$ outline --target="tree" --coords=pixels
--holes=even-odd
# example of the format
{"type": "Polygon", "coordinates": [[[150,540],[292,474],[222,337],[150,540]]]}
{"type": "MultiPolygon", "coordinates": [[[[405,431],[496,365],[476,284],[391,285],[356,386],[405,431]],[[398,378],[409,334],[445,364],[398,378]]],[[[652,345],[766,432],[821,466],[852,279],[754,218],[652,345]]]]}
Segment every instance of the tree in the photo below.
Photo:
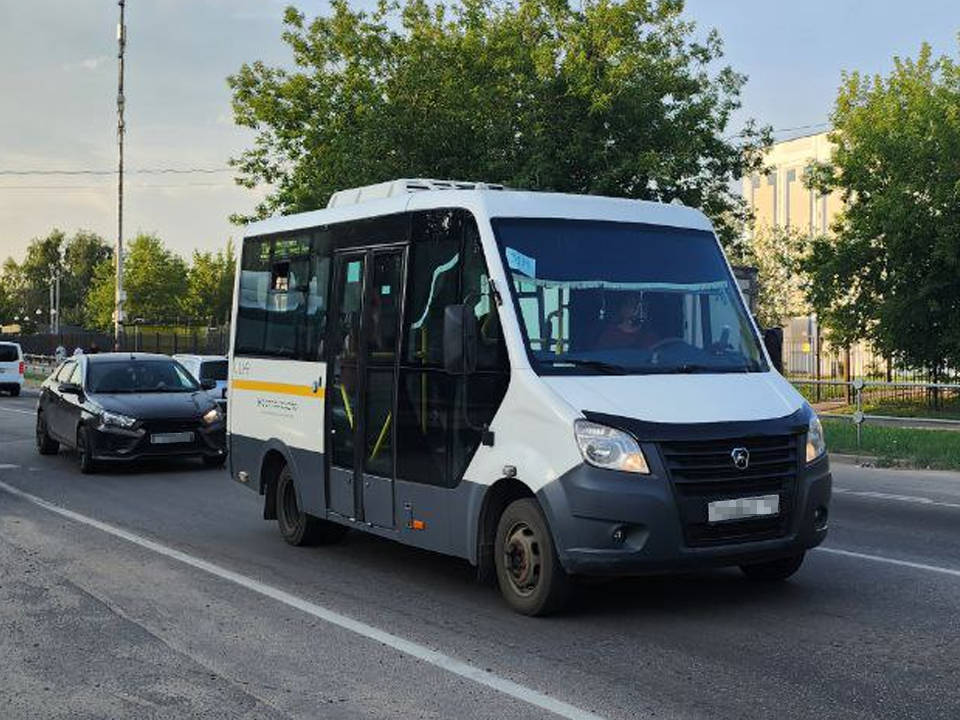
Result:
{"type": "Polygon", "coordinates": [[[678,200],[703,209],[716,223],[723,239],[732,243],[746,214],[743,201],[732,193],[730,180],[759,167],[770,133],[749,123],[736,142],[725,138],[745,78],[726,67],[715,71],[723,46],[715,31],[698,43],[693,24],[682,17],[683,0],[587,0],[575,9],[562,0],[523,0],[505,6],[489,0],[465,0],[451,7],[418,0],[383,2],[371,13],[352,11],[344,0],[333,0],[331,15],[308,20],[293,7],[286,10],[284,39],[291,47],[296,68],[290,71],[254,61],[229,78],[236,123],[258,131],[254,146],[233,161],[243,185],[267,184],[275,188],[258,207],[257,216],[321,208],[335,189],[409,176],[479,179],[529,189],[605,194],[664,201],[678,200]]]}
{"type": "Polygon", "coordinates": [[[80,230],[69,240],[63,231],[54,228],[46,237],[32,239],[28,246],[24,260],[19,264],[11,258],[6,261],[3,272],[3,283],[8,301],[15,306],[12,315],[27,314],[34,320],[37,316],[35,311],[41,308],[42,323],[48,322],[50,305],[50,291],[57,273],[61,278],[60,310],[62,323],[82,323],[82,310],[96,264],[111,256],[110,248],[98,235],[80,230]]]}
{"type": "Polygon", "coordinates": [[[92,285],[97,267],[105,262],[113,267],[113,253],[111,247],[97,234],[79,230],[65,245],[63,255],[63,274],[61,284],[61,319],[63,323],[82,324],[84,317],[83,310],[87,293],[92,285]]]}
{"type": "MultiPolygon", "coordinates": [[[[129,243],[124,266],[124,286],[127,296],[125,307],[128,322],[140,318],[153,323],[176,323],[184,318],[183,300],[187,289],[187,266],[183,259],[173,252],[167,249],[160,238],[149,234],[140,234],[129,243]]],[[[115,275],[112,262],[105,261],[97,265],[94,274],[93,286],[87,298],[86,317],[93,326],[105,329],[112,326],[115,288],[115,275]]]]}
{"type": "Polygon", "coordinates": [[[810,299],[834,340],[842,344],[868,338],[880,351],[911,366],[928,368],[936,377],[946,366],[960,367],[960,122],[960,65],[947,56],[933,59],[929,45],[923,46],[916,60],[895,58],[890,76],[868,78],[856,73],[844,75],[832,119],[836,130],[829,136],[835,147],[831,161],[814,167],[811,183],[823,193],[839,188],[846,206],[833,227],[835,237],[817,239],[804,266],[811,276],[810,299]]]}
{"type": "Polygon", "coordinates": [[[806,277],[801,268],[801,264],[808,251],[810,240],[809,236],[793,228],[771,227],[759,227],[748,242],[743,262],[754,266],[758,269],[759,293],[757,308],[757,316],[762,327],[782,327],[789,318],[809,313],[809,307],[805,295],[806,277]]]}
{"type": "Polygon", "coordinates": [[[228,322],[231,310],[235,261],[233,242],[229,241],[225,250],[216,253],[195,251],[188,274],[188,288],[184,306],[187,315],[195,321],[220,325],[228,322]]]}

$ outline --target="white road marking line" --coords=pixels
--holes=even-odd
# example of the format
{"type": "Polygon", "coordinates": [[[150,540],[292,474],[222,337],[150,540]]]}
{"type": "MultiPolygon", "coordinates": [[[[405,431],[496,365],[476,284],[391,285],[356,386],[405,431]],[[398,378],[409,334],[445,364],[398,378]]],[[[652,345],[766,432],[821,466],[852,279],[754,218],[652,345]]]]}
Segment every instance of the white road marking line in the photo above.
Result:
{"type": "Polygon", "coordinates": [[[871,491],[857,491],[845,488],[833,488],[834,493],[851,495],[865,497],[875,499],[888,500],[960,509],[960,503],[955,503],[943,501],[939,501],[920,496],[911,496],[871,491]]]}
{"type": "Polygon", "coordinates": [[[0,410],[16,413],[28,415],[34,415],[36,411],[29,411],[6,407],[0,407],[0,410]]]}
{"type": "Polygon", "coordinates": [[[0,470],[8,470],[17,469],[21,466],[13,464],[12,464],[0,464],[0,470]]]}
{"type": "Polygon", "coordinates": [[[827,547],[818,547],[816,551],[842,556],[883,563],[941,574],[950,576],[960,578],[960,570],[938,566],[875,555],[827,547]]]}
{"type": "Polygon", "coordinates": [[[415,642],[385,631],[218,565],[140,536],[118,527],[72,511],[4,483],[0,481],[0,489],[44,509],[81,524],[89,526],[138,546],[235,584],[356,634],[513,698],[571,720],[607,720],[601,716],[577,707],[415,642]]]}

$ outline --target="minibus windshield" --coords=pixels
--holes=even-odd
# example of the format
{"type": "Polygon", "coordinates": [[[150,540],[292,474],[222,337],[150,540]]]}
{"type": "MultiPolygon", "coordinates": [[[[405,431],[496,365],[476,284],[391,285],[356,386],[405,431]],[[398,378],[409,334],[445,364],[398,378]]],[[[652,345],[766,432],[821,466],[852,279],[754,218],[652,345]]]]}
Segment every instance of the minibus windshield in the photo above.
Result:
{"type": "Polygon", "coordinates": [[[715,237],[710,232],[642,224],[588,220],[499,218],[493,224],[533,366],[540,374],[630,374],[760,372],[768,369],[756,335],[715,237]]]}

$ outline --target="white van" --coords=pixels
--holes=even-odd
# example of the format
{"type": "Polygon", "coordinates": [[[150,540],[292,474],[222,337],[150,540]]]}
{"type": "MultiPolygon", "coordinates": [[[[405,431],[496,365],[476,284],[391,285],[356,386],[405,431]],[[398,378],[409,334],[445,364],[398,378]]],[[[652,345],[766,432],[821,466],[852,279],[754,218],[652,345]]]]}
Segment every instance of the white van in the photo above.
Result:
{"type": "Polygon", "coordinates": [[[24,382],[25,365],[20,345],[12,342],[0,341],[0,391],[6,391],[15,397],[20,395],[24,382]]]}
{"type": "Polygon", "coordinates": [[[209,379],[216,383],[215,387],[205,391],[222,409],[226,409],[227,397],[228,360],[225,356],[219,355],[175,354],[172,357],[183,365],[199,383],[209,379]]]}
{"type": "Polygon", "coordinates": [[[494,186],[424,180],[402,180],[336,193],[326,210],[270,219],[248,226],[238,264],[231,349],[229,448],[231,475],[265,497],[264,517],[277,520],[283,537],[292,544],[335,541],[348,527],[465,559],[477,566],[481,577],[496,576],[505,599],[518,612],[541,615],[563,606],[575,576],[630,574],[737,565],[750,577],[772,580],[789,577],[826,534],[831,478],[820,425],[810,406],[773,367],[707,217],[692,208],[613,198],[510,191],[494,186]]]}

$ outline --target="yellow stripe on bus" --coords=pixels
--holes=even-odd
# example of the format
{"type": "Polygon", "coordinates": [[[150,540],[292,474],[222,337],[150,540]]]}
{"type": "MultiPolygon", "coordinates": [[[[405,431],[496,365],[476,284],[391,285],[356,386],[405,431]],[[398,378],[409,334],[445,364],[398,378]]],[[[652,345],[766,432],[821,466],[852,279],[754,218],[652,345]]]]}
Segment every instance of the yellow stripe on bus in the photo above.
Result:
{"type": "Polygon", "coordinates": [[[231,388],[237,390],[246,390],[298,396],[315,397],[321,398],[324,397],[324,388],[320,387],[314,391],[313,386],[284,383],[236,379],[231,382],[231,388]]]}

